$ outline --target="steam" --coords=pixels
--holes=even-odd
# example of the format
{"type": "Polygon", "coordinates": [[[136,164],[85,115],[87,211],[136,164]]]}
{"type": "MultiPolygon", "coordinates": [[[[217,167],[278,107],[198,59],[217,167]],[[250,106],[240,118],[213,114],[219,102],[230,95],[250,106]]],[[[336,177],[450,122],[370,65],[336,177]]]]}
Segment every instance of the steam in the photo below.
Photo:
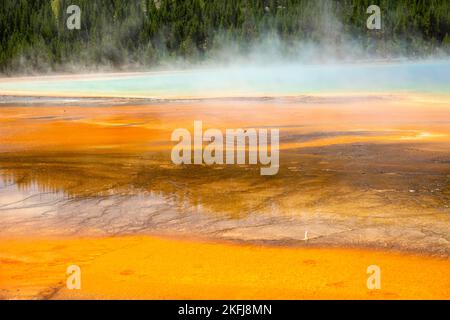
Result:
{"type": "MultiPolygon", "coordinates": [[[[247,42],[237,42],[228,30],[209,30],[211,43],[205,43],[206,53],[202,54],[194,47],[186,45],[187,56],[183,57],[170,55],[167,49],[168,35],[161,32],[148,42],[139,42],[131,45],[132,50],[126,50],[124,44],[144,26],[145,11],[138,11],[132,7],[129,15],[118,24],[107,21],[97,21],[104,32],[101,38],[87,42],[81,50],[80,56],[72,57],[68,51],[59,61],[52,61],[49,47],[43,40],[39,41],[32,47],[23,48],[11,63],[11,70],[18,74],[67,73],[90,73],[114,71],[139,71],[181,69],[189,69],[202,67],[255,66],[298,64],[326,64],[427,59],[448,59],[450,47],[435,48],[426,54],[418,56],[411,52],[405,40],[396,38],[396,43],[401,45],[394,48],[375,32],[359,32],[365,36],[353,37],[343,22],[342,13],[332,1],[311,1],[312,11],[316,14],[309,16],[299,12],[298,25],[305,33],[304,40],[280,37],[274,30],[264,30],[247,42]]],[[[52,9],[61,22],[63,15],[60,2],[52,0],[52,9]]],[[[421,35],[417,35],[417,41],[423,42],[425,47],[427,42],[421,35]]],[[[244,24],[253,24],[252,17],[248,17],[244,24]]],[[[276,10],[288,10],[282,6],[278,6],[276,10]]],[[[365,19],[361,24],[361,28],[365,28],[365,19]]],[[[275,10],[266,7],[265,10],[275,10]]]]}

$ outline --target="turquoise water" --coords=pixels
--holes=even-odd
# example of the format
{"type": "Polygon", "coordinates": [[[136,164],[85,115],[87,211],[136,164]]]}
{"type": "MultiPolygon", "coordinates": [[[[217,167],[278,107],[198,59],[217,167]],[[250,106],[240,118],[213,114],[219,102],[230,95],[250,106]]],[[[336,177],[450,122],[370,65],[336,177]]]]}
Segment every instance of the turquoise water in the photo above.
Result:
{"type": "Polygon", "coordinates": [[[71,79],[58,79],[42,78],[38,81],[0,82],[0,91],[23,91],[39,95],[63,93],[67,95],[79,96],[88,95],[160,98],[175,98],[213,96],[263,96],[296,95],[325,92],[329,93],[338,92],[399,92],[450,93],[450,61],[441,61],[437,62],[405,63],[389,64],[385,63],[371,64],[304,66],[306,65],[288,65],[261,67],[234,67],[218,69],[206,69],[178,72],[146,73],[130,75],[113,75],[101,78],[71,79]]]}

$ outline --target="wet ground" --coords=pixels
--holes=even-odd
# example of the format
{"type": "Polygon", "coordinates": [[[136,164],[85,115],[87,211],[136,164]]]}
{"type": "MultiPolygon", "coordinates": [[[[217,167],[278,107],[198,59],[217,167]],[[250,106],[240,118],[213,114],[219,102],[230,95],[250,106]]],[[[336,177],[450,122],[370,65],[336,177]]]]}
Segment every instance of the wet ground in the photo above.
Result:
{"type": "Polygon", "coordinates": [[[245,98],[225,99],[153,101],[138,99],[71,99],[60,101],[49,98],[2,98],[0,106],[0,232],[3,237],[22,237],[32,235],[72,236],[91,235],[167,234],[289,245],[348,246],[393,248],[448,256],[450,252],[450,116],[448,96],[398,94],[391,95],[302,96],[298,97],[253,99],[245,98]],[[258,165],[174,166],[170,160],[170,134],[176,127],[191,128],[194,120],[202,120],[205,128],[280,128],[280,172],[274,176],[260,176],[258,165]]]}

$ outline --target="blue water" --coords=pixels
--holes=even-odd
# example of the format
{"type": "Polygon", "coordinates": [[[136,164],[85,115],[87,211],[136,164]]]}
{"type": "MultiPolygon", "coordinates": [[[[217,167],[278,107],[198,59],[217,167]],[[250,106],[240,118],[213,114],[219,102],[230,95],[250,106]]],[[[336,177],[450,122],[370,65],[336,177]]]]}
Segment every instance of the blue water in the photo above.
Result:
{"type": "Polygon", "coordinates": [[[80,96],[84,95],[169,98],[215,96],[232,96],[236,97],[245,95],[258,96],[299,95],[310,93],[357,92],[401,92],[450,93],[450,61],[412,63],[333,65],[310,66],[300,65],[287,65],[264,67],[234,67],[218,69],[205,69],[179,72],[147,73],[132,75],[116,75],[105,78],[67,79],[52,80],[44,78],[38,81],[0,82],[0,91],[23,91],[39,95],[63,93],[67,95],[80,96]]]}

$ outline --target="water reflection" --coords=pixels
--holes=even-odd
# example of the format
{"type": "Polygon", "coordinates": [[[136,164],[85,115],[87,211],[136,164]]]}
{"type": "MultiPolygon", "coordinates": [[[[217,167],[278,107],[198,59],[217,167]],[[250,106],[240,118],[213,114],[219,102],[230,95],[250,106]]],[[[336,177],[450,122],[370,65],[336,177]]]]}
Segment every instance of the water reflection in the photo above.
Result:
{"type": "Polygon", "coordinates": [[[289,150],[284,153],[279,174],[272,177],[260,176],[258,168],[227,166],[200,166],[180,167],[172,165],[167,160],[148,153],[127,155],[84,153],[38,154],[9,154],[0,156],[1,179],[0,211],[3,233],[26,234],[32,232],[63,235],[90,234],[171,233],[245,240],[272,241],[301,241],[306,230],[311,241],[320,244],[353,243],[358,240],[366,244],[381,245],[387,243],[398,246],[406,245],[417,248],[422,247],[445,253],[450,247],[441,243],[448,238],[450,191],[450,164],[445,162],[438,163],[429,161],[434,157],[421,151],[410,153],[414,145],[398,145],[346,145],[289,150]],[[433,230],[433,235],[422,233],[429,228],[433,230]]]}

